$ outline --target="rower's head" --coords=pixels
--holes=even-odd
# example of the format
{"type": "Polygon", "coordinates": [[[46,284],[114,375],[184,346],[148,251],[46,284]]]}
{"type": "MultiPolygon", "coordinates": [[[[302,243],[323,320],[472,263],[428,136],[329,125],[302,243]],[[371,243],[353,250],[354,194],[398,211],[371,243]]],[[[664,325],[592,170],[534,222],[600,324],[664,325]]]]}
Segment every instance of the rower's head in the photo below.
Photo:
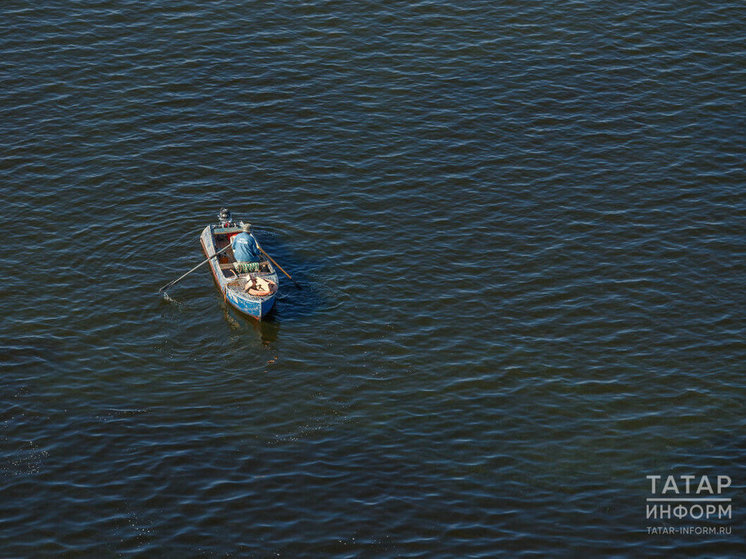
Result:
{"type": "Polygon", "coordinates": [[[249,223],[243,223],[241,227],[243,232],[250,233],[251,231],[251,224],[249,223]]]}

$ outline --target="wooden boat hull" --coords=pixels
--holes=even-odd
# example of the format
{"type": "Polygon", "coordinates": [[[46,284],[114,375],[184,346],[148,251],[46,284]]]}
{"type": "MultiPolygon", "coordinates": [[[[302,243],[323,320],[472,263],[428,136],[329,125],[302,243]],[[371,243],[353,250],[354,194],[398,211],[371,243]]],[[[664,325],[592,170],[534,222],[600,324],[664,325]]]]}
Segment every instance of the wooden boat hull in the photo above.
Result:
{"type": "MultiPolygon", "coordinates": [[[[232,270],[232,264],[233,260],[232,249],[228,249],[217,257],[211,258],[209,263],[215,281],[222,293],[226,302],[240,312],[260,320],[269,313],[274,306],[279,288],[279,278],[272,264],[268,262],[264,271],[237,275],[232,270]],[[251,275],[265,280],[274,286],[270,294],[261,296],[250,295],[242,288],[251,275]]],[[[208,225],[201,234],[200,239],[204,253],[208,258],[214,255],[230,242],[228,237],[242,230],[237,227],[222,228],[214,225],[208,225]]]]}

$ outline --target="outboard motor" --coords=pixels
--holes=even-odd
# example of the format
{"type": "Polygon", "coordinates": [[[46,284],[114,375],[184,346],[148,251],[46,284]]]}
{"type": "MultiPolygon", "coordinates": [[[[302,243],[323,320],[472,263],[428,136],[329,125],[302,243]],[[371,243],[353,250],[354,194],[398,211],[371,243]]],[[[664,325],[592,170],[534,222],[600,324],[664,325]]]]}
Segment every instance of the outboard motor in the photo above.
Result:
{"type": "Polygon", "coordinates": [[[218,215],[218,220],[221,227],[229,227],[233,226],[232,217],[231,212],[226,208],[222,208],[218,215]]]}

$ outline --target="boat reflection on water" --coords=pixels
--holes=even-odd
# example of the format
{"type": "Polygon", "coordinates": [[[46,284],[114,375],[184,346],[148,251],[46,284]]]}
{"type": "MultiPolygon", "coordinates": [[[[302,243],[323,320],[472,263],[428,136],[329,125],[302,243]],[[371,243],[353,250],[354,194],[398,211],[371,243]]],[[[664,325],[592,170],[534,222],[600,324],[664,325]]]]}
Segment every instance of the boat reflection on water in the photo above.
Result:
{"type": "Polygon", "coordinates": [[[268,346],[274,343],[277,339],[280,328],[280,323],[275,318],[275,310],[273,310],[261,320],[239,312],[221,300],[221,305],[224,315],[226,321],[232,329],[238,331],[255,330],[259,335],[262,345],[268,346]]]}

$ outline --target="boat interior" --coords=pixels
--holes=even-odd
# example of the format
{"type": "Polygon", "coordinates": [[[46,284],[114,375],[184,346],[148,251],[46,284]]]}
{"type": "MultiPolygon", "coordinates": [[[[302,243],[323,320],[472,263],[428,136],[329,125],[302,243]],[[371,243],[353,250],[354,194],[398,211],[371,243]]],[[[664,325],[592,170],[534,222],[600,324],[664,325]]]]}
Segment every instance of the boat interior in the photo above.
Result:
{"type": "MultiPolygon", "coordinates": [[[[238,273],[234,267],[235,258],[231,247],[217,256],[219,267],[223,276],[227,281],[227,288],[236,291],[245,291],[252,295],[268,295],[277,291],[277,285],[274,280],[274,270],[268,261],[259,262],[258,270],[246,273],[238,273]]],[[[241,228],[237,227],[217,228],[212,232],[216,251],[218,252],[228,246],[232,237],[241,232],[241,228]]]]}

